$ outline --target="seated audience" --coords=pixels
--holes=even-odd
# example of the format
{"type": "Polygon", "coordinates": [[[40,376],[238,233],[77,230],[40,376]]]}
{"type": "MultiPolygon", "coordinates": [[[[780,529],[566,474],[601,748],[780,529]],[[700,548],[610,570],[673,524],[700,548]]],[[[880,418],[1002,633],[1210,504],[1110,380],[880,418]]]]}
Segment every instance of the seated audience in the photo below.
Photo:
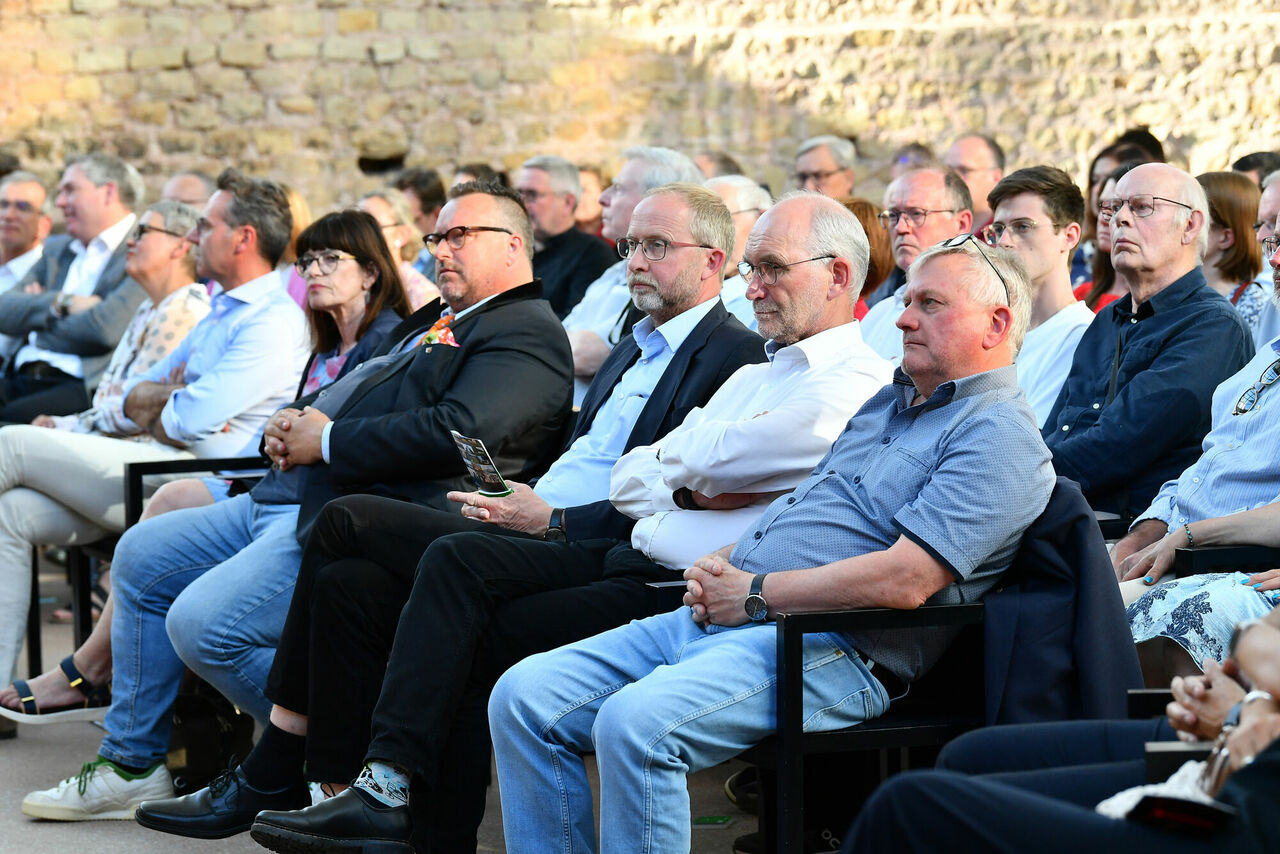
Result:
{"type": "MultiPolygon", "coordinates": [[[[1125,280],[1117,278],[1111,258],[1111,224],[1110,213],[1099,212],[1095,215],[1096,223],[1090,265],[1091,279],[1074,288],[1074,295],[1096,314],[1104,308],[1127,293],[1125,280]]],[[[1141,165],[1142,161],[1129,161],[1120,165],[1105,177],[1101,191],[1107,199],[1114,196],[1115,188],[1121,177],[1136,166],[1141,165]]]]}
{"type": "Polygon", "coordinates": [[[738,161],[726,152],[717,150],[705,150],[692,159],[707,179],[731,175],[743,175],[744,171],[738,161]]]}
{"type": "MultiPolygon", "coordinates": [[[[23,279],[42,256],[52,227],[51,206],[46,189],[38,177],[30,172],[13,171],[0,180],[0,293],[6,292],[23,279]]],[[[67,238],[59,238],[49,245],[51,251],[67,238]]]]}
{"type": "MultiPolygon", "coordinates": [[[[758,515],[769,498],[795,484],[824,453],[851,413],[889,377],[891,367],[861,342],[852,319],[853,297],[862,278],[866,249],[853,217],[829,200],[809,195],[781,202],[759,221],[746,250],[762,280],[751,289],[761,306],[761,330],[771,336],[771,364],[742,368],[703,406],[657,443],[634,447],[613,468],[609,493],[617,507],[637,520],[629,538],[596,539],[589,520],[572,507],[563,514],[564,543],[465,533],[434,541],[422,555],[395,637],[382,693],[375,713],[368,765],[353,789],[328,803],[295,815],[262,813],[255,834],[368,836],[380,828],[333,828],[333,816],[369,805],[376,820],[389,819],[398,833],[407,830],[404,806],[387,811],[378,805],[416,774],[427,786],[428,841],[434,850],[472,850],[483,809],[489,754],[485,710],[489,688],[502,670],[527,654],[573,640],[653,612],[643,581],[669,579],[712,544],[735,536],[758,515]],[[435,656],[424,671],[421,651],[435,647],[438,636],[458,655],[435,656]],[[410,686],[398,676],[407,669],[423,675],[410,686]],[[396,786],[381,785],[390,774],[397,777],[396,786]],[[789,258],[814,260],[785,266],[789,258]]],[[[636,207],[628,238],[646,242],[654,231],[694,242],[701,228],[688,229],[655,204],[673,193],[661,188],[636,207]]],[[[732,232],[727,210],[719,204],[711,259],[684,260],[715,280],[732,232]]],[[[489,502],[472,493],[458,496],[469,519],[511,524],[504,500],[489,502]]],[[[662,269],[657,262],[632,254],[628,265],[637,281],[662,269]]],[[[332,706],[331,679],[317,680],[317,694],[329,702],[310,705],[315,715],[332,706]]],[[[336,751],[348,730],[329,730],[328,755],[336,751]]],[[[312,637],[324,638],[325,630],[315,625],[312,637]]],[[[308,728],[309,741],[321,733],[308,728]]]]}
{"type": "Polygon", "coordinates": [[[419,242],[412,234],[412,212],[404,193],[392,187],[386,187],[363,195],[356,207],[372,216],[378,223],[392,259],[396,262],[398,273],[408,300],[408,312],[401,312],[405,316],[440,298],[440,292],[433,282],[417,270],[411,262],[405,257],[406,253],[416,256],[415,245],[419,242]]]}
{"type": "Polygon", "coordinates": [[[543,155],[526,160],[517,174],[514,188],[524,202],[533,225],[535,245],[534,274],[541,281],[544,294],[558,317],[563,319],[582,298],[589,284],[615,263],[617,257],[612,247],[603,239],[579,231],[575,226],[574,213],[582,190],[576,166],[566,159],[552,155],[543,155]]]}
{"type": "Polygon", "coordinates": [[[838,199],[852,195],[855,184],[854,165],[858,154],[853,142],[845,138],[832,135],[825,135],[806,139],[796,151],[793,179],[799,189],[814,191],[832,198],[838,199]]]}
{"type": "MultiPolygon", "coordinates": [[[[493,690],[489,706],[508,851],[595,850],[596,829],[583,755],[593,750],[602,769],[599,830],[601,850],[688,851],[691,823],[685,775],[726,760],[775,731],[776,628],[767,619],[779,611],[875,606],[900,608],[979,599],[1009,566],[1025,529],[1045,508],[1054,482],[1049,457],[1020,391],[1012,364],[1029,318],[1029,284],[1015,257],[964,236],[926,251],[911,266],[905,311],[898,320],[908,346],[896,378],[858,411],[813,473],[790,494],[778,497],[734,544],[701,558],[687,571],[686,608],[639,621],[559,649],[526,658],[505,672],[493,690]]],[[[948,630],[925,629],[890,633],[812,635],[805,642],[804,663],[812,729],[841,728],[879,715],[936,661],[954,634],[948,630]]]]}
{"type": "MultiPolygon", "coordinates": [[[[275,465],[248,495],[155,517],[124,532],[112,561],[116,613],[112,625],[113,697],[104,724],[108,733],[97,756],[75,777],[25,798],[22,809],[29,815],[78,821],[131,815],[142,799],[172,796],[172,784],[164,762],[171,725],[170,712],[185,664],[265,726],[270,706],[262,691],[291,596],[303,542],[318,510],[340,494],[391,492],[443,506],[445,492],[465,483],[465,469],[449,430],[483,438],[500,469],[515,477],[528,477],[545,467],[551,443],[561,436],[571,394],[570,352],[559,325],[531,278],[532,230],[517,195],[494,184],[456,187],[427,243],[436,253],[447,310],[433,319],[439,304],[428,305],[388,335],[379,354],[343,379],[278,411],[268,419],[263,447],[275,465]],[[495,383],[502,383],[504,395],[494,397],[495,383]]],[[[380,271],[395,270],[384,243],[368,246],[380,271]]],[[[217,215],[222,193],[211,202],[210,231],[221,233],[227,224],[217,215]]]]}
{"type": "MultiPolygon", "coordinates": [[[[392,185],[404,193],[409,203],[412,216],[412,221],[420,236],[434,233],[439,212],[447,200],[445,187],[438,172],[433,169],[414,167],[401,172],[392,185]]],[[[435,258],[424,245],[413,264],[414,268],[430,281],[435,281],[435,258]]]]}
{"type": "Polygon", "coordinates": [[[890,180],[895,180],[906,172],[924,166],[938,165],[938,161],[931,147],[923,143],[913,142],[902,146],[895,150],[890,159],[890,180]]]}
{"type": "Polygon", "coordinates": [[[0,332],[17,340],[18,349],[10,354],[0,385],[0,422],[27,424],[39,414],[63,415],[82,411],[91,405],[91,393],[145,293],[125,272],[126,238],[137,219],[132,211],[143,201],[144,185],[136,168],[110,155],[95,153],[69,163],[59,184],[56,201],[64,216],[69,240],[50,247],[30,269],[19,284],[0,295],[0,332]]]}
{"type": "Polygon", "coordinates": [[[459,166],[453,177],[450,189],[464,183],[495,183],[505,187],[510,187],[509,177],[506,172],[496,170],[487,164],[478,162],[473,162],[459,166]]]}
{"type": "Polygon", "coordinates": [[[969,133],[959,137],[951,144],[943,158],[943,163],[961,177],[969,189],[970,196],[974,203],[971,231],[978,235],[992,221],[993,212],[987,200],[990,193],[1004,175],[1005,155],[1000,145],[990,136],[978,133],[969,133]]]}
{"type": "MultiPolygon", "coordinates": [[[[1072,282],[1077,288],[1089,281],[1096,253],[1096,229],[1100,212],[1098,204],[1110,175],[1123,164],[1133,162],[1137,164],[1152,162],[1151,158],[1146,152],[1134,145],[1118,145],[1113,142],[1099,151],[1091,162],[1088,173],[1089,190],[1086,197],[1086,225],[1080,246],[1073,260],[1072,269],[1072,282]]],[[[1098,281],[1095,273],[1092,281],[1098,281]]],[[[1089,300],[1077,294],[1078,298],[1089,300]]]]}
{"type": "Polygon", "coordinates": [[[746,242],[754,226],[764,212],[772,205],[773,201],[768,192],[756,182],[740,174],[732,174],[709,178],[703,185],[717,194],[729,209],[735,228],[734,246],[725,259],[724,281],[720,296],[727,309],[745,325],[752,330],[758,328],[753,308],[753,302],[747,297],[748,285],[739,268],[746,242]]]}
{"type": "Polygon", "coordinates": [[[855,308],[855,317],[861,321],[869,311],[868,298],[878,289],[879,285],[887,280],[895,267],[891,241],[887,229],[879,220],[880,208],[869,200],[859,197],[853,197],[842,200],[842,204],[857,217],[867,236],[869,244],[869,258],[867,279],[855,308]]]}
{"type": "Polygon", "coordinates": [[[921,252],[942,241],[971,231],[973,203],[966,185],[957,173],[945,167],[926,167],[905,173],[886,188],[880,220],[889,233],[896,266],[882,286],[888,288],[887,295],[873,305],[862,322],[864,339],[880,354],[896,364],[901,361],[903,354],[903,335],[896,322],[905,309],[904,297],[908,283],[906,272],[921,252]]]}
{"type": "Polygon", "coordinates": [[[1258,220],[1258,203],[1261,191],[1245,176],[1232,172],[1208,172],[1196,177],[1205,191],[1209,207],[1209,247],[1202,261],[1202,270],[1209,286],[1228,299],[1240,314],[1251,334],[1270,296],[1255,280],[1263,267],[1261,250],[1251,228],[1258,220]]]}
{"type": "Polygon", "coordinates": [[[576,227],[585,233],[600,236],[603,227],[602,214],[603,210],[599,202],[600,195],[610,182],[602,169],[594,165],[587,164],[578,166],[579,182],[582,188],[582,193],[574,213],[576,227]]]}
{"type": "MultiPolygon", "coordinates": [[[[627,280],[625,261],[619,261],[606,270],[588,288],[582,299],[562,321],[572,348],[575,374],[574,406],[580,405],[592,378],[608,356],[614,345],[630,332],[631,322],[637,317],[633,312],[627,280]]],[[[632,147],[623,152],[625,162],[611,184],[601,195],[604,239],[615,241],[626,235],[632,211],[646,191],[670,183],[700,183],[702,179],[696,166],[685,156],[671,149],[654,147],[632,147]]]]}
{"type": "Polygon", "coordinates": [[[1116,195],[1102,199],[1103,216],[1110,220],[1113,265],[1130,293],[1103,310],[1087,329],[1076,350],[1070,373],[1042,431],[1058,474],[1077,481],[1094,509],[1131,517],[1148,506],[1163,483],[1175,477],[1195,460],[1211,419],[1211,398],[1219,383],[1239,370],[1253,354],[1253,343],[1239,316],[1225,299],[1208,288],[1198,265],[1207,245],[1207,203],[1202,188],[1190,175],[1166,164],[1151,163],[1135,167],[1118,181],[1116,195]]]}
{"type": "Polygon", "coordinates": [[[216,179],[204,172],[196,170],[185,170],[174,174],[164,185],[161,192],[161,199],[181,202],[201,211],[216,190],[216,179]]]}
{"type": "Polygon", "coordinates": [[[1016,362],[1019,383],[1035,415],[1038,426],[1042,426],[1054,404],[1071,367],[1073,355],[1082,335],[1095,316],[1084,303],[1077,301],[1071,289],[1069,263],[1079,238],[1084,198],[1068,174],[1054,167],[1040,166],[1015,171],[1001,180],[991,191],[987,199],[995,217],[984,233],[987,244],[1009,249],[1020,257],[1033,285],[1030,327],[1016,362]]]}
{"type": "Polygon", "coordinates": [[[1231,170],[1244,175],[1261,189],[1262,180],[1273,172],[1280,170],[1280,152],[1268,151],[1260,151],[1243,156],[1232,163],[1231,170]]]}

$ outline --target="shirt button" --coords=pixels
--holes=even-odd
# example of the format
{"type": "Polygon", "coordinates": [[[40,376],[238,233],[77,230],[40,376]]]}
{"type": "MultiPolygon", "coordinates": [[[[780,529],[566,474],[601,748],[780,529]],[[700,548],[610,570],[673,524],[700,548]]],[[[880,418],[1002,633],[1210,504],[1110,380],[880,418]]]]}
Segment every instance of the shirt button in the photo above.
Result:
{"type": "Polygon", "coordinates": [[[787,504],[794,504],[796,500],[797,499],[793,496],[787,498],[787,504]]]}
{"type": "Polygon", "coordinates": [[[1193,478],[1193,483],[1197,483],[1197,485],[1200,481],[1201,480],[1197,477],[1193,478]]]}
{"type": "Polygon", "coordinates": [[[853,480],[854,483],[856,484],[860,483],[861,478],[859,477],[861,476],[855,476],[853,480]]]}
{"type": "Polygon", "coordinates": [[[827,471],[828,476],[829,475],[833,475],[837,472],[833,469],[831,469],[827,471]]]}
{"type": "Polygon", "coordinates": [[[1069,425],[1063,425],[1062,427],[1062,431],[1064,432],[1068,432],[1070,428],[1069,425]]]}
{"type": "Polygon", "coordinates": [[[757,530],[754,534],[754,539],[758,540],[762,538],[762,532],[757,530]]]}
{"type": "Polygon", "coordinates": [[[1095,403],[1091,406],[1094,410],[1098,410],[1102,407],[1100,403],[1095,403]]]}
{"type": "Polygon", "coordinates": [[[882,444],[889,444],[891,441],[891,437],[887,436],[885,436],[882,440],[882,444]]]}
{"type": "Polygon", "coordinates": [[[1135,325],[1138,321],[1139,320],[1135,317],[1130,319],[1130,323],[1135,325]]]}

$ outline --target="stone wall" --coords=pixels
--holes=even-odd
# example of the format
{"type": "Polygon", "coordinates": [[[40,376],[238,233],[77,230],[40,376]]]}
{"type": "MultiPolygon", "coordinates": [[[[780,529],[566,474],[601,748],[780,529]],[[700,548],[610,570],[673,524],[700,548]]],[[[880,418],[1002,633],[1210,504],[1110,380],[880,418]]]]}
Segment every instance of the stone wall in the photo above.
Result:
{"type": "Polygon", "coordinates": [[[382,181],[357,170],[356,158],[406,156],[407,163],[442,167],[477,159],[511,167],[533,153],[554,152],[579,161],[610,161],[627,144],[657,143],[690,151],[716,147],[733,153],[758,177],[781,190],[798,140],[827,131],[856,136],[862,158],[859,191],[878,199],[889,152],[902,143],[921,139],[940,149],[960,130],[986,127],[1006,146],[1015,165],[1049,161],[1082,176],[1097,144],[1131,124],[1148,123],[1183,164],[1203,172],[1251,150],[1277,147],[1280,4],[1224,0],[662,0],[371,0],[359,5],[322,0],[0,0],[0,146],[50,178],[71,154],[101,147],[140,164],[153,188],[182,166],[215,172],[228,162],[295,184],[320,211],[382,181]]]}

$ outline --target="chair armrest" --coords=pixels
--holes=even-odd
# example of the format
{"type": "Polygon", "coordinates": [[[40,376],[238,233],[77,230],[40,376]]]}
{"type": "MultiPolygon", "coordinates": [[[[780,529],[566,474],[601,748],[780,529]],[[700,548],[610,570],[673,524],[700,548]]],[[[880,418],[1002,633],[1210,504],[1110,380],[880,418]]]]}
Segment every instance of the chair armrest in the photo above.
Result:
{"type": "Polygon", "coordinates": [[[675,609],[683,605],[683,595],[687,588],[687,582],[682,579],[667,581],[646,583],[646,593],[652,610],[656,613],[675,609]]]}
{"type": "Polygon", "coordinates": [[[1098,523],[1104,539],[1110,541],[1118,540],[1124,537],[1128,532],[1133,523],[1133,519],[1115,518],[1108,518],[1106,519],[1099,519],[1098,523]]]}
{"type": "Polygon", "coordinates": [[[1280,567],[1280,549],[1255,545],[1213,546],[1175,550],[1174,573],[1178,577],[1214,572],[1240,571],[1251,572],[1280,567]]]}
{"type": "Polygon", "coordinates": [[[1137,720],[1165,716],[1167,704],[1173,700],[1172,693],[1169,689],[1130,689],[1127,693],[1127,718],[1133,720],[1137,720]]]}
{"type": "Polygon", "coordinates": [[[125,467],[124,497],[126,514],[126,529],[136,524],[142,513],[142,479],[148,475],[210,472],[217,471],[249,471],[271,468],[271,462],[263,456],[253,457],[245,457],[178,459],[127,463],[125,467]]]}

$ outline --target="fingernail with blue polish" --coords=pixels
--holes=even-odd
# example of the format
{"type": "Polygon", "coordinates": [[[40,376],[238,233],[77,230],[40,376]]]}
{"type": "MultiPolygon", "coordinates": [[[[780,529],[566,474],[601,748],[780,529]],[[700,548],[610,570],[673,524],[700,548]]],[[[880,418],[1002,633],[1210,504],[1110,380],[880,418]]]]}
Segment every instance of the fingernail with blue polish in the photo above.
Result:
{"type": "Polygon", "coordinates": [[[1257,583],[1252,585],[1253,589],[1258,589],[1261,587],[1261,583],[1257,583]]]}
{"type": "Polygon", "coordinates": [[[1146,576],[1143,580],[1145,584],[1150,585],[1154,583],[1154,579],[1150,576],[1146,576]]]}
{"type": "Polygon", "coordinates": [[[1242,585],[1248,586],[1249,582],[1248,578],[1243,578],[1245,579],[1241,579],[1239,583],[1242,585]]]}

